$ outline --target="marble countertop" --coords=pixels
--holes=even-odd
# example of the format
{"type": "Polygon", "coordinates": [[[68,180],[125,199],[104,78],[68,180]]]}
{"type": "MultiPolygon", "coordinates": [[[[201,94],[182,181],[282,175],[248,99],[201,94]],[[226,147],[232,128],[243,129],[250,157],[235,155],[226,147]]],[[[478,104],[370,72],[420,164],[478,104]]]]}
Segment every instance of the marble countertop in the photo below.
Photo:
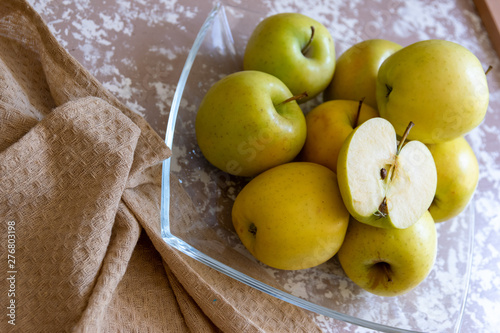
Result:
{"type": "MultiPolygon", "coordinates": [[[[365,39],[384,38],[405,45],[421,40],[435,38],[458,42],[473,52],[486,67],[490,65],[494,68],[488,75],[490,94],[490,105],[484,122],[466,137],[476,154],[480,165],[480,179],[473,203],[475,207],[475,237],[470,286],[461,332],[495,332],[500,326],[500,201],[500,112],[500,59],[492,47],[472,0],[411,0],[371,1],[313,0],[298,1],[286,0],[256,0],[249,2],[238,0],[227,0],[225,3],[272,14],[277,12],[294,11],[308,15],[324,23],[335,37],[337,56],[354,43],[365,39]]],[[[179,0],[30,0],[31,4],[42,16],[59,42],[110,91],[132,110],[142,115],[162,137],[164,136],[171,103],[184,62],[200,27],[213,5],[212,1],[179,0]]],[[[330,318],[314,316],[325,332],[369,332],[370,330],[330,318]]]]}

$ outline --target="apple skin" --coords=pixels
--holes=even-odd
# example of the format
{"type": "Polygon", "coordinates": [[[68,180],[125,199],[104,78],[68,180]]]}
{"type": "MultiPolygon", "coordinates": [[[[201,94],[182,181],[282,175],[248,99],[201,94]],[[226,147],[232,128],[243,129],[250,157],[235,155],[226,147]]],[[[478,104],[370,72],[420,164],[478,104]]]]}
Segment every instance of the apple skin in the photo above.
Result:
{"type": "Polygon", "coordinates": [[[370,226],[351,218],[344,241],[338,253],[338,259],[347,276],[356,284],[363,289],[376,295],[389,297],[401,295],[410,291],[420,284],[429,274],[434,264],[437,251],[437,239],[436,226],[428,210],[414,225],[405,229],[386,229],[370,226]]]}
{"type": "Polygon", "coordinates": [[[306,126],[304,114],[296,101],[282,102],[293,96],[288,88],[278,79],[266,73],[255,71],[241,71],[229,75],[214,84],[205,95],[198,109],[195,126],[197,142],[205,158],[216,167],[232,175],[250,177],[277,165],[293,160],[302,148],[306,137],[306,126]]]}
{"type": "Polygon", "coordinates": [[[379,39],[370,39],[358,43],[352,46],[339,56],[336,62],[335,72],[332,81],[325,90],[323,94],[324,101],[341,99],[358,101],[364,98],[364,102],[373,108],[377,110],[376,91],[376,85],[378,70],[383,61],[392,54],[402,48],[402,46],[389,40],[379,39]]]}
{"type": "Polygon", "coordinates": [[[319,22],[307,16],[297,13],[280,13],[266,18],[256,26],[249,39],[244,53],[243,66],[244,70],[259,70],[276,76],[286,84],[295,96],[307,91],[308,97],[301,99],[298,103],[302,103],[315,97],[325,89],[332,79],[335,69],[335,48],[333,39],[326,27],[319,22]],[[314,26],[314,36],[308,52],[304,55],[301,51],[307,44],[311,37],[311,26],[314,26]]]}
{"type": "Polygon", "coordinates": [[[408,137],[409,140],[418,140],[427,144],[437,143],[452,140],[469,132],[482,122],[486,114],[489,101],[489,92],[485,73],[480,62],[476,56],[464,47],[456,43],[443,40],[424,40],[405,47],[388,57],[381,65],[378,73],[376,91],[378,108],[380,115],[390,121],[394,126],[398,135],[402,135],[407,125],[411,120],[416,124],[408,137]]]}
{"type": "Polygon", "coordinates": [[[437,187],[435,197],[429,209],[430,212],[436,222],[442,222],[453,218],[460,214],[465,208],[473,196],[477,186],[479,177],[479,168],[477,158],[469,144],[463,136],[456,139],[442,143],[431,145],[427,145],[432,154],[436,165],[437,173],[437,187]]]}
{"type": "Polygon", "coordinates": [[[269,266],[285,270],[296,270],[309,268],[325,262],[336,254],[343,241],[349,220],[349,214],[343,204],[338,187],[335,173],[326,167],[314,163],[304,162],[292,162],[269,169],[251,180],[237,196],[232,209],[232,219],[235,229],[243,244],[256,259],[269,266]]]}
{"type": "Polygon", "coordinates": [[[317,163],[325,166],[331,169],[332,171],[337,172],[337,163],[338,155],[343,144],[348,135],[352,132],[354,128],[363,123],[367,120],[379,116],[377,111],[363,102],[361,107],[357,124],[355,124],[360,103],[352,100],[335,100],[322,103],[309,112],[306,116],[307,135],[305,143],[299,156],[299,160],[317,163]]]}

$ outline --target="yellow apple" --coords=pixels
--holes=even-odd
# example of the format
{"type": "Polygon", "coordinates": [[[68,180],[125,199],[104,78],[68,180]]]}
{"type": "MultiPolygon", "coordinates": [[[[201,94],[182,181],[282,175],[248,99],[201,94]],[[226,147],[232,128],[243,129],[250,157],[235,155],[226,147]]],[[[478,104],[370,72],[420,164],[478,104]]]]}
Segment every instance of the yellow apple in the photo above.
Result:
{"type": "Polygon", "coordinates": [[[232,209],[232,220],[236,231],[243,244],[254,257],[266,265],[283,270],[295,270],[309,268],[325,262],[335,255],[343,242],[349,219],[349,214],[342,201],[338,187],[335,173],[329,169],[318,164],[306,162],[292,162],[275,167],[260,174],[249,182],[237,196],[232,209]]]}
{"type": "Polygon", "coordinates": [[[281,13],[264,18],[256,27],[250,37],[246,46],[243,61],[243,69],[248,70],[259,70],[274,75],[284,82],[295,96],[307,91],[308,98],[299,99],[300,103],[311,99],[323,91],[330,82],[333,76],[335,68],[335,50],[334,41],[329,31],[324,25],[308,16],[298,13],[281,13]]]}
{"type": "Polygon", "coordinates": [[[489,101],[489,92],[485,72],[480,61],[474,54],[464,47],[456,43],[443,40],[423,40],[405,47],[388,57],[381,65],[379,71],[376,90],[378,111],[382,117],[390,121],[396,129],[397,135],[402,136],[407,125],[411,120],[416,126],[408,136],[408,140],[418,140],[427,144],[448,141],[468,133],[482,122],[486,114],[489,101]]]}
{"type": "Polygon", "coordinates": [[[304,161],[314,162],[326,166],[336,173],[338,154],[347,136],[352,132],[354,128],[371,118],[378,117],[378,112],[368,105],[363,102],[359,102],[348,100],[336,100],[325,102],[317,106],[306,115],[306,140],[299,158],[304,161]]]}
{"type": "Polygon", "coordinates": [[[433,156],[436,165],[437,173],[437,185],[435,197],[429,209],[431,214],[436,222],[440,222],[448,220],[460,214],[466,207],[473,195],[477,186],[479,175],[479,168],[477,159],[472,149],[467,141],[463,136],[453,140],[428,146],[433,156]]]}
{"type": "Polygon", "coordinates": [[[337,60],[335,72],[332,81],[323,93],[324,101],[329,100],[344,99],[357,101],[363,98],[365,103],[376,109],[377,109],[376,94],[376,81],[379,68],[383,61],[392,54],[401,48],[401,45],[388,40],[380,39],[372,39],[363,41],[352,46],[339,56],[337,60]]]}
{"type": "Polygon", "coordinates": [[[214,84],[206,94],[200,104],[195,123],[196,139],[202,153],[209,162],[218,168],[226,172],[237,176],[252,177],[265,170],[280,164],[292,161],[303,147],[306,135],[306,126],[304,114],[295,100],[290,100],[293,96],[285,84],[275,77],[269,74],[257,71],[242,71],[228,75],[214,84]]]}
{"type": "Polygon", "coordinates": [[[374,227],[360,222],[351,218],[344,241],[338,253],[338,259],[347,276],[356,284],[367,291],[380,296],[397,296],[408,292],[420,284],[428,275],[434,264],[437,251],[437,239],[436,226],[428,210],[414,225],[405,229],[387,229],[374,227]]]}

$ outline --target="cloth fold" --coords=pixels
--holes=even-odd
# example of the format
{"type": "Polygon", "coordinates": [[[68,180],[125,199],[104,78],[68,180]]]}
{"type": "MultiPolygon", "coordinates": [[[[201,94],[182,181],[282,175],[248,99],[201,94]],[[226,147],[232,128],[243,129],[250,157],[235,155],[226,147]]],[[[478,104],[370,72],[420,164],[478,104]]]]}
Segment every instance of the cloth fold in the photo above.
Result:
{"type": "MultiPolygon", "coordinates": [[[[0,323],[0,332],[313,332],[319,330],[307,312],[240,283],[196,261],[168,246],[160,236],[159,214],[160,210],[161,162],[170,156],[170,150],[144,119],[130,110],[111,94],[56,41],[41,18],[25,0],[3,0],[0,4],[0,219],[2,284],[0,303],[5,312],[0,323]],[[15,310],[5,310],[12,303],[15,310]]],[[[182,202],[176,209],[183,211],[182,202]]]]}

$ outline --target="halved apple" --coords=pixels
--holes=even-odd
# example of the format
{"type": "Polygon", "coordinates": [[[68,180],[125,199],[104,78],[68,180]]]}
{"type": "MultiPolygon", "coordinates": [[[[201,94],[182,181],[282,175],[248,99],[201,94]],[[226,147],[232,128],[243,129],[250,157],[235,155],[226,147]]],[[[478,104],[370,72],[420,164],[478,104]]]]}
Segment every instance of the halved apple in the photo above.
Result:
{"type": "Polygon", "coordinates": [[[399,144],[393,124],[383,118],[377,117],[369,120],[356,128],[346,139],[339,154],[337,169],[338,182],[344,203],[352,216],[358,221],[378,227],[403,229],[409,227],[418,221],[431,204],[436,191],[437,181],[436,167],[431,153],[424,143],[417,141],[404,142],[413,124],[409,125],[399,144]]]}

